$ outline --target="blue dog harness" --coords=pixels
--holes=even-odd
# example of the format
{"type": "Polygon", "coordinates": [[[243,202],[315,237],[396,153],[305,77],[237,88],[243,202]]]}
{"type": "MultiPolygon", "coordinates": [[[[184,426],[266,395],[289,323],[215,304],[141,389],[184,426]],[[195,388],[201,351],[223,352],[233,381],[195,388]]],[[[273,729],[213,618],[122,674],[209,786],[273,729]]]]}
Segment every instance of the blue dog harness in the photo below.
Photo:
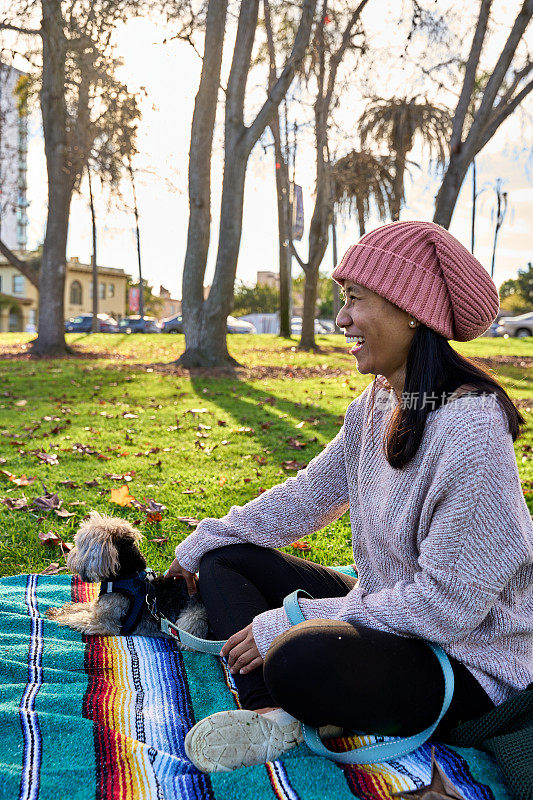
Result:
{"type": "Polygon", "coordinates": [[[157,574],[149,568],[132,575],[113,579],[101,582],[99,597],[105,594],[112,593],[120,593],[128,599],[129,603],[127,612],[121,624],[120,634],[125,635],[129,635],[135,630],[140,620],[149,592],[151,584],[157,574]]]}

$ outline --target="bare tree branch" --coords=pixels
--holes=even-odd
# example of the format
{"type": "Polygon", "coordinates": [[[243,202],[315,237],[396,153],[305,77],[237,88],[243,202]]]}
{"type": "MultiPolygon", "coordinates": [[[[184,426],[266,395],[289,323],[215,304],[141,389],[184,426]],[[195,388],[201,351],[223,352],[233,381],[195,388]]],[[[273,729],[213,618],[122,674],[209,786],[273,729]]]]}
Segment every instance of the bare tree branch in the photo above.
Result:
{"type": "Polygon", "coordinates": [[[28,35],[41,35],[41,29],[32,29],[19,27],[3,21],[0,24],[0,30],[7,30],[16,32],[21,34],[28,35]]]}
{"type": "Polygon", "coordinates": [[[304,57],[317,0],[304,0],[302,8],[299,26],[291,53],[276,83],[270,92],[263,106],[260,110],[251,126],[246,129],[245,140],[245,147],[249,153],[269,122],[274,106],[279,104],[285,95],[292,80],[304,57]]]}
{"type": "Polygon", "coordinates": [[[369,0],[362,0],[350,18],[343,33],[340,45],[334,54],[330,57],[329,68],[328,84],[326,92],[326,107],[329,108],[336,80],[337,71],[346,50],[350,42],[354,26],[359,19],[364,8],[369,0]]]}
{"type": "Polygon", "coordinates": [[[450,149],[453,153],[461,144],[465,118],[471,99],[481,52],[486,33],[491,8],[492,0],[482,0],[477,24],[475,30],[470,52],[465,68],[465,75],[462,89],[454,116],[450,141],[450,149]]]}
{"type": "Polygon", "coordinates": [[[0,238],[0,251],[11,265],[20,271],[34,286],[39,287],[39,270],[17,257],[9,247],[0,238]]]}
{"type": "Polygon", "coordinates": [[[507,104],[511,100],[515,90],[521,80],[529,74],[533,68],[533,61],[529,61],[520,69],[515,71],[513,80],[510,86],[507,90],[505,94],[501,96],[500,101],[495,108],[496,112],[501,107],[507,104]]]}
{"type": "Polygon", "coordinates": [[[291,240],[290,244],[292,251],[293,254],[301,268],[302,268],[305,272],[309,265],[308,263],[303,261],[299,255],[295,247],[293,242],[291,240]]]}
{"type": "Polygon", "coordinates": [[[491,114],[496,97],[523,34],[533,15],[533,0],[524,0],[522,7],[515,20],[506,42],[484,90],[480,105],[465,142],[475,142],[481,132],[484,128],[491,114]]]}
{"type": "Polygon", "coordinates": [[[521,102],[533,89],[533,79],[526,84],[513,100],[501,108],[502,103],[497,105],[496,110],[500,113],[496,113],[487,126],[486,130],[480,142],[479,147],[476,148],[477,153],[484,147],[494,134],[498,128],[503,122],[517,107],[521,102]]]}

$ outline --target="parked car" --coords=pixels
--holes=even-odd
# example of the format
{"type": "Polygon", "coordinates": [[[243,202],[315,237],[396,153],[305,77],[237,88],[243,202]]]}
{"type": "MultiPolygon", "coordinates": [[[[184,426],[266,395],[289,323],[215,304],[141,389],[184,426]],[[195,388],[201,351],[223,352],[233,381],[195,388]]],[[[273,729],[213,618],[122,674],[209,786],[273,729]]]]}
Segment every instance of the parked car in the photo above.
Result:
{"type": "Polygon", "coordinates": [[[244,334],[256,334],[257,331],[254,325],[246,320],[238,319],[232,316],[227,316],[227,333],[244,334]]]}
{"type": "Polygon", "coordinates": [[[533,336],[533,312],[527,312],[527,313],[512,317],[501,317],[497,329],[497,335],[504,336],[513,336],[519,338],[533,336]]]}
{"type": "MultiPolygon", "coordinates": [[[[227,333],[242,333],[251,334],[257,332],[255,326],[251,323],[245,320],[236,318],[228,315],[227,322],[227,333]]],[[[162,320],[162,332],[167,333],[183,333],[183,321],[181,313],[162,320]]]]}
{"type": "Polygon", "coordinates": [[[324,328],[326,333],[330,334],[334,334],[335,332],[335,323],[333,320],[319,319],[318,321],[323,328],[324,328]]]}
{"type": "MultiPolygon", "coordinates": [[[[291,334],[301,335],[302,331],[302,322],[303,322],[301,317],[291,317],[291,334]]],[[[320,320],[316,319],[314,321],[315,334],[327,334],[331,332],[324,326],[320,320]]]]}
{"type": "MultiPolygon", "coordinates": [[[[90,333],[92,330],[92,323],[93,315],[90,313],[84,313],[65,321],[65,332],[81,332],[90,333]]],[[[109,315],[105,314],[97,314],[98,326],[98,332],[117,333],[119,329],[117,321],[109,315]]]]}
{"type": "Polygon", "coordinates": [[[138,315],[125,317],[118,322],[120,332],[129,334],[134,333],[161,333],[161,325],[154,317],[146,316],[142,318],[138,315]]]}
{"type": "Polygon", "coordinates": [[[161,331],[164,333],[183,333],[182,316],[181,314],[179,314],[163,319],[161,322],[161,331]]]}

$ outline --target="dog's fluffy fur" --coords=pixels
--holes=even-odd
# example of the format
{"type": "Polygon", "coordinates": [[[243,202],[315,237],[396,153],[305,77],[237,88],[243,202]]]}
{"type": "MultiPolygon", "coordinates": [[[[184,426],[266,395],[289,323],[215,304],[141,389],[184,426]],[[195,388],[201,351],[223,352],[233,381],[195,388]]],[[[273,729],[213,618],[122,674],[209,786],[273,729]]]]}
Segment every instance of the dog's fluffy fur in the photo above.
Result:
{"type": "MultiPolygon", "coordinates": [[[[68,568],[79,575],[83,581],[96,582],[133,574],[146,568],[146,561],[138,547],[143,535],[126,520],[102,515],[93,510],[80,527],[74,539],[75,547],[70,551],[67,561],[68,568]]],[[[107,636],[120,634],[121,622],[128,609],[128,599],[119,593],[110,593],[86,603],[69,603],[59,608],[50,608],[46,613],[48,618],[86,634],[107,636]]],[[[158,576],[153,583],[159,612],[179,627],[200,638],[208,638],[208,623],[207,612],[197,594],[189,598],[184,580],[171,580],[158,576]]],[[[165,636],[145,605],[139,623],[134,631],[134,635],[165,636]]],[[[181,644],[182,649],[190,649],[181,644]]]]}

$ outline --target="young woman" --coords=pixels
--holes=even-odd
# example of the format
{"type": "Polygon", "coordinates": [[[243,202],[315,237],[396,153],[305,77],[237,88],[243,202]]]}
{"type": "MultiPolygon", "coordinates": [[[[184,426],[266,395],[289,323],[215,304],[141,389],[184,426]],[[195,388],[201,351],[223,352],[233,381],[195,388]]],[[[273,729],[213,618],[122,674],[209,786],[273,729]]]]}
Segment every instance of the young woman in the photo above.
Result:
{"type": "Polygon", "coordinates": [[[488,329],[499,309],[498,291],[485,269],[448,231],[433,223],[413,221],[388,224],[368,233],[348,251],[332,275],[345,291],[345,303],[338,316],[360,373],[375,375],[373,382],[349,405],[340,432],[304,470],[241,507],[233,506],[223,519],[206,519],[179,545],[168,575],[187,579],[190,593],[196,591],[196,574],[215,638],[228,640],[222,650],[234,675],[242,708],[211,715],[194,725],[185,740],[187,754],[201,771],[226,771],[271,760],[302,740],[300,721],[318,727],[332,725],[377,734],[407,736],[427,728],[440,713],[444,691],[443,670],[426,640],[441,645],[451,660],[455,679],[454,699],[433,736],[443,738],[454,725],[490,710],[533,681],[533,523],[521,490],[513,443],[525,421],[492,375],[455,351],[446,340],[469,341],[488,329]],[[349,510],[357,579],[275,550],[327,525],[349,510]],[[283,597],[301,587],[315,599],[299,599],[305,621],[291,627],[282,607],[283,597]]]}

